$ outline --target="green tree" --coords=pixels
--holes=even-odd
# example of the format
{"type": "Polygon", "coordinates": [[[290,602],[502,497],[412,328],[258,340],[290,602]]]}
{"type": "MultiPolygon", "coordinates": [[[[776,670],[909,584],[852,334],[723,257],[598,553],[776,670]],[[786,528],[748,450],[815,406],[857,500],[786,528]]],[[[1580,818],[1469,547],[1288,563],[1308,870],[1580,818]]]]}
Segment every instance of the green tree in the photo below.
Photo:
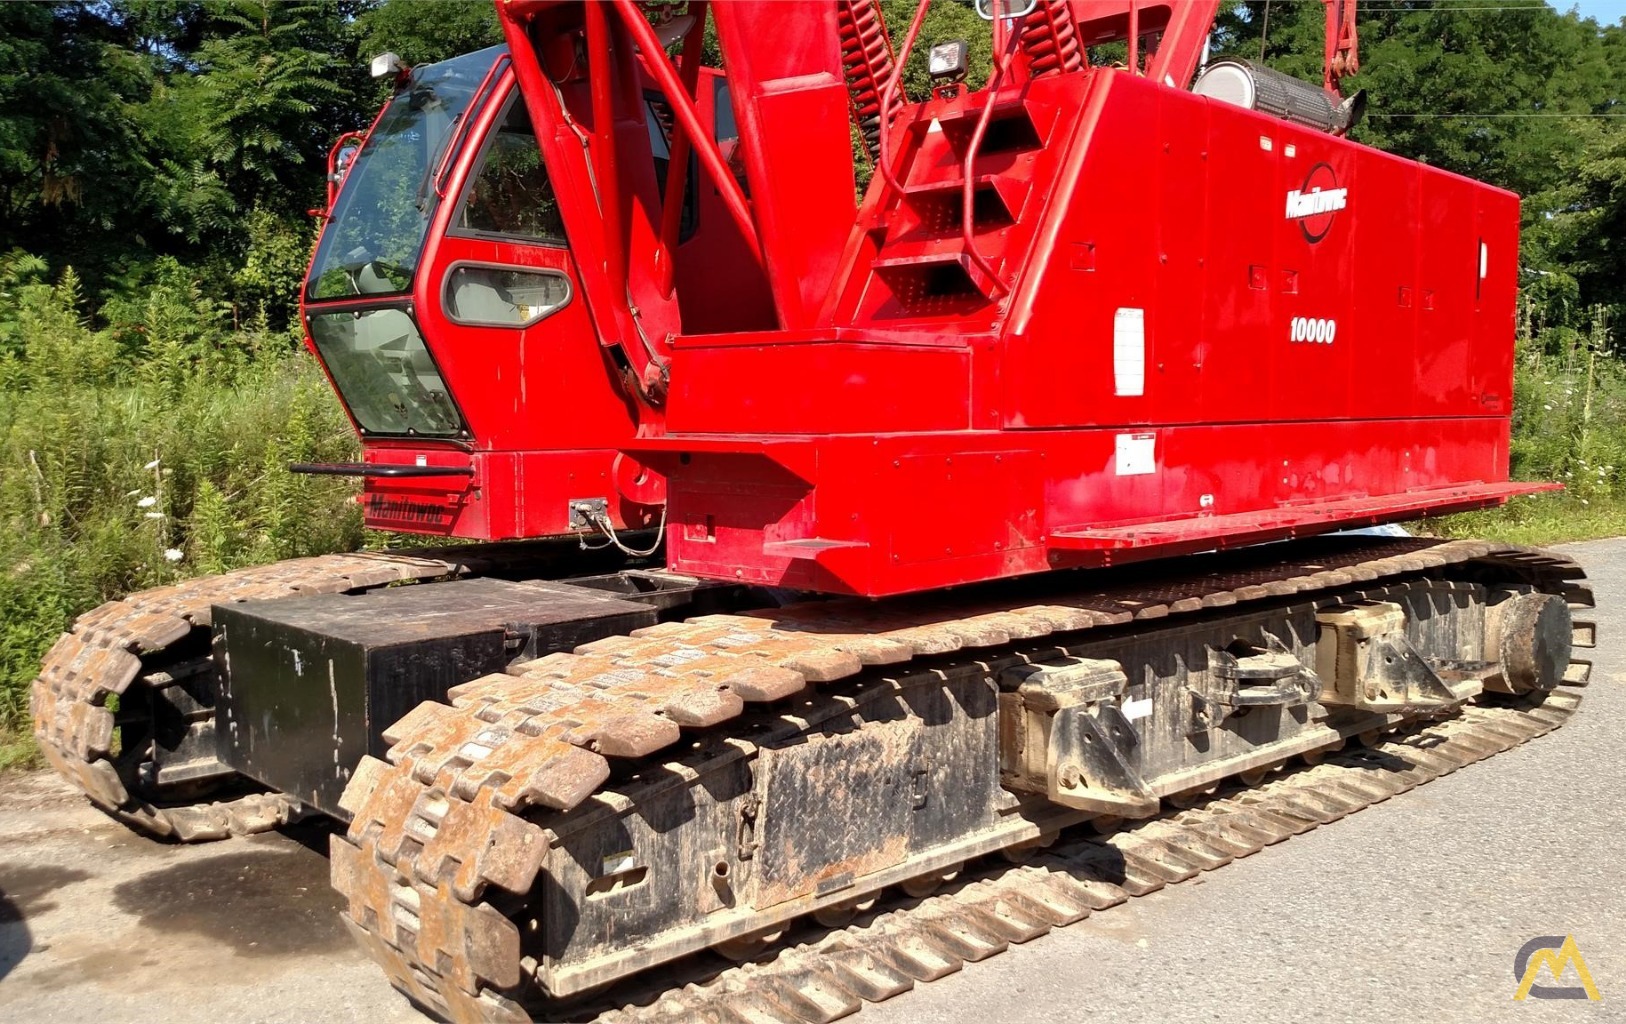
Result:
{"type": "Polygon", "coordinates": [[[151,169],[133,112],[152,86],[150,63],[120,45],[116,33],[94,7],[76,4],[0,3],[0,252],[21,246],[53,258],[52,263],[74,262],[89,269],[94,279],[129,246],[117,232],[141,221],[140,189],[151,169]]]}
{"type": "Polygon", "coordinates": [[[387,0],[359,15],[356,26],[361,40],[361,55],[365,58],[385,52],[394,52],[408,65],[435,62],[503,42],[494,4],[464,0],[387,0]]]}
{"type": "MultiPolygon", "coordinates": [[[[1360,30],[1362,70],[1347,86],[1367,91],[1369,113],[1354,135],[1377,147],[1528,194],[1553,186],[1562,173],[1556,158],[1580,150],[1575,123],[1607,110],[1621,98],[1620,30],[1602,30],[1595,22],[1555,11],[1541,0],[1500,0],[1491,7],[1479,0],[1444,0],[1426,3],[1402,0],[1361,8],[1360,30]]],[[[1322,57],[1322,7],[1319,3],[1251,0],[1229,6],[1218,22],[1215,40],[1218,53],[1256,59],[1308,81],[1320,81],[1322,57]]]]}
{"type": "Polygon", "coordinates": [[[1562,182],[1529,201],[1536,218],[1526,234],[1525,262],[1556,267],[1575,284],[1575,311],[1594,306],[1612,307],[1610,319],[1617,324],[1626,312],[1626,127],[1613,122],[1585,122],[1575,127],[1580,149],[1561,163],[1562,182]]]}
{"type": "Polygon", "coordinates": [[[198,91],[199,143],[203,156],[242,205],[314,195],[318,184],[309,175],[325,147],[313,121],[325,105],[345,94],[338,77],[340,63],[332,53],[298,44],[324,12],[320,4],[280,4],[269,0],[237,0],[218,9],[214,17],[227,31],[205,42],[196,53],[202,71],[189,82],[198,91]]]}

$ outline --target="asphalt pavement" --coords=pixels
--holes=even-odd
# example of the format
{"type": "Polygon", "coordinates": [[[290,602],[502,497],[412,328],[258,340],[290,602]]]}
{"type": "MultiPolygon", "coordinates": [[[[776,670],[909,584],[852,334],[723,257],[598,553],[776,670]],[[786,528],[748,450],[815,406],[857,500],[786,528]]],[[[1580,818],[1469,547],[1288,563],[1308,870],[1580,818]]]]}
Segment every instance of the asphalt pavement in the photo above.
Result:
{"type": "MultiPolygon", "coordinates": [[[[1556,733],[1198,878],[1123,905],[862,1012],[860,1022],[1169,1022],[1590,1021],[1626,1019],[1626,904],[1621,867],[1626,850],[1626,717],[1626,538],[1570,546],[1594,578],[1600,638],[1593,681],[1578,715],[1556,733]],[[1602,1000],[1515,1000],[1514,955],[1533,936],[1573,936],[1602,1000]]],[[[302,830],[189,848],[142,840],[88,807],[49,774],[0,776],[0,1022],[422,1022],[354,946],[337,919],[339,900],[328,886],[324,834],[302,830]]]]}

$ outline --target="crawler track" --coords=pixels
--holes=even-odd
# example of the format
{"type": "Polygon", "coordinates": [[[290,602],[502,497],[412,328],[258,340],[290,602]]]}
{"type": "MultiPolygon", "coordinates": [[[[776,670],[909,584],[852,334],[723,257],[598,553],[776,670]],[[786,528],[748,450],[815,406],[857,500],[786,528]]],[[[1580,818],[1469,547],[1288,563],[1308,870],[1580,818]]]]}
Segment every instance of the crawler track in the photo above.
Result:
{"type": "Polygon", "coordinates": [[[129,705],[139,703],[130,688],[173,685],[185,665],[196,666],[207,653],[207,630],[213,604],[365,589],[406,580],[434,579],[456,573],[459,567],[448,561],[380,554],[354,554],[292,560],[142,592],[103,605],[79,617],[46,656],[31,692],[31,709],[40,748],[52,766],[102,808],[143,831],[184,841],[209,839],[268,830],[286,822],[299,808],[285,796],[260,792],[196,795],[196,787],[156,785],[141,779],[140,754],[122,743],[115,752],[115,716],[110,697],[129,705]]]}
{"type": "Polygon", "coordinates": [[[495,571],[545,567],[556,550],[530,545],[469,546],[417,552],[345,554],[293,559],[132,594],[82,614],[47,654],[31,691],[31,711],[40,748],[53,767],[103,809],[144,832],[179,841],[204,841],[269,830],[301,812],[297,804],[280,794],[248,791],[241,781],[165,784],[152,780],[143,747],[153,724],[140,718],[156,690],[208,679],[210,610],[212,605],[363,590],[495,571]],[[115,725],[126,733],[115,741],[115,725]]]}
{"type": "MultiPolygon", "coordinates": [[[[1561,556],[1482,543],[1347,539],[1294,545],[1274,564],[1243,555],[1204,562],[1198,573],[1083,592],[1057,589],[1033,603],[959,597],[873,604],[842,600],[662,625],[529,663],[454,690],[451,705],[425,705],[391,729],[391,763],[365,761],[345,798],[355,823],[334,845],[334,882],[349,899],[348,922],[401,990],[452,1019],[521,1019],[534,962],[522,954],[509,896],[535,884],[551,816],[595,798],[626,803],[621,782],[646,768],[687,770],[666,752],[688,732],[727,744],[728,723],[747,715],[793,717],[778,703],[796,693],[842,694],[873,668],[959,651],[989,659],[1090,631],[1474,564],[1500,578],[1533,583],[1581,608],[1592,605],[1579,568],[1561,556]]],[[[892,893],[862,922],[782,951],[774,960],[716,972],[694,957],[616,987],[617,1006],[597,1005],[607,1022],[677,1019],[826,1021],[1120,901],[1222,864],[1554,728],[1572,712],[1579,698],[1560,690],[1543,703],[1472,706],[1449,722],[1418,725],[1403,736],[1099,840],[1073,829],[1046,855],[1028,866],[972,875],[954,891],[919,902],[892,893]]],[[[155,784],[143,759],[142,694],[207,678],[209,610],[212,604],[338,592],[475,574],[533,571],[513,546],[301,559],[133,595],[81,616],[48,655],[32,693],[36,731],[48,759],[96,803],[142,830],[186,841],[272,829],[302,809],[281,794],[248,791],[242,782],[155,784]]],[[[580,1000],[548,1011],[592,1017],[595,1003],[580,1000]]],[[[1584,684],[1589,666],[1576,662],[1566,682],[1584,684]]],[[[1575,637],[1590,647],[1590,627],[1581,623],[1575,637]]]]}
{"type": "MultiPolygon", "coordinates": [[[[1567,597],[1573,607],[1592,604],[1575,563],[1545,553],[1478,542],[1376,541],[1363,538],[1284,548],[1282,562],[1234,559],[1202,563],[1196,574],[1087,593],[1054,592],[1045,603],[976,604],[961,598],[874,605],[845,600],[665,624],[552,656],[453,689],[450,705],[425,704],[390,729],[390,762],[364,760],[344,797],[353,826],[333,843],[333,883],[349,898],[348,924],[400,990],[452,1020],[527,1019],[528,985],[538,966],[523,949],[520,928],[501,908],[533,888],[550,841],[549,814],[578,807],[611,779],[645,765],[680,774],[691,766],[660,756],[689,730],[711,730],[761,706],[816,687],[836,692],[871,666],[895,666],[916,658],[965,650],[987,658],[1018,642],[1161,618],[1469,565],[1567,597]]],[[[629,1014],[694,1019],[704,1008],[681,999],[712,1000],[713,1019],[825,1020],[976,959],[1096,908],[1239,856],[1557,726],[1575,704],[1558,694],[1539,707],[1471,708],[1454,721],[1196,811],[1139,826],[1109,843],[1070,844],[1038,866],[962,889],[952,897],[845,932],[759,968],[743,968],[629,1014]],[[893,926],[901,944],[894,959],[873,959],[885,946],[893,926]],[[1392,768],[1378,782],[1372,759],[1386,756],[1392,768]]],[[[1576,664],[1570,682],[1584,683],[1585,663],[1576,664]]]]}

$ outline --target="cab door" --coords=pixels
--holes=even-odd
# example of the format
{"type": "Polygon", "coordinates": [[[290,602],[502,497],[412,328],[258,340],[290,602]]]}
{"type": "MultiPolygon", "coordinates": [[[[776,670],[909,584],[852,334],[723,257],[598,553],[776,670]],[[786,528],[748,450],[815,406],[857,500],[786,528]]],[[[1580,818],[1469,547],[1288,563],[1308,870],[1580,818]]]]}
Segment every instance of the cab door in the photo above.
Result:
{"type": "Polygon", "coordinates": [[[570,509],[578,502],[601,502],[617,527],[643,525],[653,512],[619,494],[612,475],[618,447],[633,436],[637,424],[589,318],[553,186],[524,104],[509,73],[497,82],[490,100],[475,117],[467,145],[448,181],[416,289],[418,317],[433,339],[483,455],[482,489],[495,534],[537,536],[583,528],[570,509]]]}

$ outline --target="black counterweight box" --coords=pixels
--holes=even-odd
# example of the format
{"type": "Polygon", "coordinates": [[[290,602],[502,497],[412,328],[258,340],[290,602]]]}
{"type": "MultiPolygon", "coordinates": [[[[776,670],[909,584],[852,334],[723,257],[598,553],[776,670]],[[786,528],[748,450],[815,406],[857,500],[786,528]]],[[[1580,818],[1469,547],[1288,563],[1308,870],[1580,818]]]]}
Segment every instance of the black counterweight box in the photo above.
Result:
{"type": "Polygon", "coordinates": [[[561,583],[482,579],[388,588],[357,595],[331,595],[219,605],[213,608],[213,639],[217,692],[215,731],[218,759],[237,771],[334,817],[346,818],[337,801],[362,754],[384,757],[383,730],[424,700],[444,700],[450,687],[503,669],[522,653],[532,658],[656,623],[658,613],[650,604],[620,599],[605,591],[561,583]]]}

